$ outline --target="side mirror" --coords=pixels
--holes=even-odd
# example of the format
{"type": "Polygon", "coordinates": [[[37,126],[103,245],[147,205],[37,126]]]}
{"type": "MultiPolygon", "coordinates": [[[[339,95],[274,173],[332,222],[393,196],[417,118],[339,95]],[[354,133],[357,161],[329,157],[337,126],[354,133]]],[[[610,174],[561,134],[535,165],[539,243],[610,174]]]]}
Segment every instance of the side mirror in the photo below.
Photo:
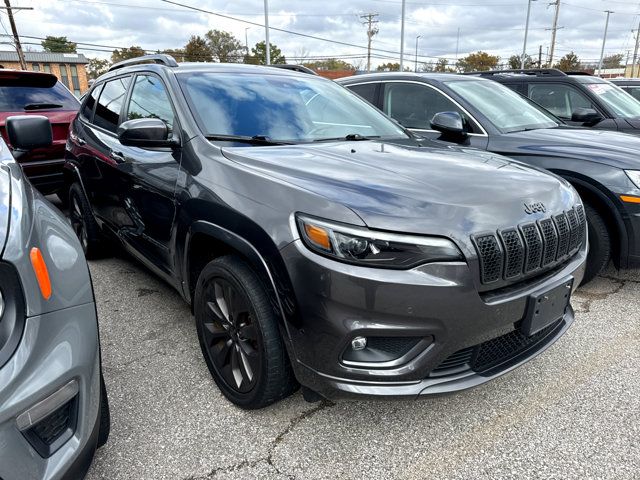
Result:
{"type": "Polygon", "coordinates": [[[582,123],[588,125],[594,125],[601,121],[603,118],[596,110],[589,108],[577,108],[572,114],[571,121],[576,122],[582,123]]]}
{"type": "Polygon", "coordinates": [[[465,132],[463,118],[458,112],[450,111],[448,112],[439,112],[434,115],[430,123],[431,128],[444,134],[453,137],[463,138],[467,136],[467,132],[465,132]]]}
{"type": "Polygon", "coordinates": [[[117,135],[120,142],[124,145],[146,148],[161,147],[169,147],[176,146],[176,142],[168,136],[170,135],[169,129],[165,122],[156,118],[144,118],[142,119],[135,119],[123,122],[118,128],[117,135]]]}
{"type": "Polygon", "coordinates": [[[14,158],[34,149],[50,146],[53,141],[52,128],[48,118],[40,115],[21,115],[8,117],[6,121],[6,130],[9,142],[14,150],[14,158]]]}

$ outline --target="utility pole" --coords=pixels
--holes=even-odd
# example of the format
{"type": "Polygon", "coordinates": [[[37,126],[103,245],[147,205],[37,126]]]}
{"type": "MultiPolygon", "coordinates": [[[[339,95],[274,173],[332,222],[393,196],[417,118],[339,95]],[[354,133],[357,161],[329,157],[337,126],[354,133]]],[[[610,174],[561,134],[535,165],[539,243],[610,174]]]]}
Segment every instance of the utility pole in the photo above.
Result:
{"type": "Polygon", "coordinates": [[[456,49],[455,57],[456,59],[456,64],[458,60],[459,49],[460,33],[460,27],[458,27],[457,30],[456,49]]]}
{"type": "Polygon", "coordinates": [[[252,27],[246,27],[245,30],[245,47],[247,57],[249,55],[248,38],[248,30],[252,27]]]}
{"type": "Polygon", "coordinates": [[[400,57],[400,72],[404,71],[403,65],[404,67],[404,44],[405,22],[405,12],[406,0],[402,0],[401,26],[401,34],[400,57]]]}
{"type": "Polygon", "coordinates": [[[417,73],[418,52],[418,41],[421,37],[421,35],[417,35],[419,36],[416,36],[415,53],[415,57],[414,72],[417,73]]]}
{"type": "Polygon", "coordinates": [[[271,65],[270,52],[269,29],[268,4],[268,0],[264,0],[265,27],[265,32],[266,54],[266,65],[271,65]]]}
{"type": "Polygon", "coordinates": [[[16,7],[11,7],[10,0],[4,0],[8,16],[13,35],[15,47],[18,55],[20,65],[22,70],[27,70],[27,66],[17,30],[13,15],[13,10],[33,9],[32,8],[16,7]]]}
{"type": "Polygon", "coordinates": [[[529,24],[531,5],[532,0],[528,0],[528,5],[527,10],[525,30],[524,38],[523,47],[521,58],[521,69],[524,69],[525,65],[525,60],[527,40],[528,34],[529,24]]]}
{"type": "Polygon", "coordinates": [[[631,76],[634,77],[636,76],[636,63],[638,54],[638,50],[640,39],[640,23],[639,21],[638,30],[636,30],[636,40],[632,64],[632,69],[631,76]]]}
{"type": "Polygon", "coordinates": [[[538,68],[542,68],[542,45],[539,45],[538,68]]]}
{"type": "Polygon", "coordinates": [[[548,59],[548,67],[552,69],[553,63],[553,59],[556,39],[557,25],[559,15],[560,5],[560,0],[556,0],[548,5],[555,5],[555,11],[552,29],[552,34],[550,51],[548,59]]]}
{"type": "Polygon", "coordinates": [[[605,27],[602,45],[600,58],[598,68],[598,73],[600,76],[602,67],[605,46],[607,34],[610,15],[610,14],[615,12],[608,10],[605,11],[606,15],[607,13],[606,18],[605,27]]]}
{"type": "Polygon", "coordinates": [[[367,26],[368,45],[367,56],[367,72],[371,72],[371,48],[372,38],[380,31],[376,25],[379,21],[374,18],[378,17],[378,13],[370,13],[359,16],[366,21],[362,23],[367,26]]]}

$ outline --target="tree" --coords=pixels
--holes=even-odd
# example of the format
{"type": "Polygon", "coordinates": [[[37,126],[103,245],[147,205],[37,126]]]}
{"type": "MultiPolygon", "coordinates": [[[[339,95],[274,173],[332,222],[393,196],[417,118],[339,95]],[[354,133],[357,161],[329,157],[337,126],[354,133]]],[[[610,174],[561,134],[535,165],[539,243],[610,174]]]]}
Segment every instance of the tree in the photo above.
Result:
{"type": "Polygon", "coordinates": [[[389,63],[378,65],[378,66],[376,70],[379,71],[391,72],[400,70],[400,65],[401,64],[397,63],[387,62],[389,63]]]}
{"type": "Polygon", "coordinates": [[[339,59],[329,58],[329,59],[312,62],[308,62],[304,63],[304,66],[317,70],[343,70],[354,71],[355,67],[351,64],[339,59]]]}
{"type": "Polygon", "coordinates": [[[171,55],[178,62],[182,62],[189,61],[186,56],[185,49],[169,49],[158,52],[169,55],[171,55]]]}
{"type": "Polygon", "coordinates": [[[455,70],[447,65],[449,64],[448,59],[444,58],[439,58],[436,63],[432,70],[435,72],[442,72],[440,73],[449,72],[454,72],[455,70]]]}
{"type": "Polygon", "coordinates": [[[472,53],[461,59],[457,62],[457,66],[462,72],[483,71],[489,70],[497,68],[500,58],[499,56],[494,56],[482,51],[477,51],[479,52],[472,53]]]}
{"type": "Polygon", "coordinates": [[[205,34],[205,36],[210,52],[214,59],[222,63],[239,63],[242,61],[244,48],[241,42],[231,34],[227,32],[219,30],[211,30],[205,34]]]}
{"type": "Polygon", "coordinates": [[[96,79],[107,71],[111,63],[107,59],[95,58],[90,58],[87,67],[87,71],[89,79],[96,79]]]}
{"type": "Polygon", "coordinates": [[[582,69],[581,63],[577,55],[573,52],[568,53],[559,60],[555,67],[556,68],[563,71],[574,71],[582,69]]]}
{"type": "Polygon", "coordinates": [[[66,36],[57,37],[53,36],[46,36],[45,40],[41,41],[41,46],[45,52],[68,53],[77,53],[77,44],[73,42],[68,41],[66,36]]]}
{"type": "Polygon", "coordinates": [[[112,52],[111,58],[113,63],[116,63],[125,60],[145,55],[145,50],[138,46],[132,46],[128,48],[117,49],[112,52]]]}
{"type": "Polygon", "coordinates": [[[185,61],[192,62],[213,62],[213,57],[211,47],[205,38],[198,36],[192,35],[188,43],[184,46],[183,53],[185,61]]]}
{"type": "MultiPolygon", "coordinates": [[[[262,41],[257,43],[251,50],[251,55],[246,55],[243,63],[258,64],[262,65],[266,64],[266,41],[262,41]]],[[[286,63],[286,59],[279,48],[274,44],[270,42],[270,60],[272,64],[282,64],[286,63]]]]}
{"type": "MultiPolygon", "coordinates": [[[[520,69],[522,64],[521,62],[522,58],[522,55],[512,55],[508,61],[509,68],[514,69],[520,69]]],[[[530,55],[525,54],[524,59],[524,68],[527,69],[534,67],[537,62],[534,62],[530,55]]]]}
{"type": "Polygon", "coordinates": [[[621,54],[614,54],[603,57],[603,68],[608,69],[623,68],[624,66],[622,62],[624,55],[620,53],[621,54]]]}

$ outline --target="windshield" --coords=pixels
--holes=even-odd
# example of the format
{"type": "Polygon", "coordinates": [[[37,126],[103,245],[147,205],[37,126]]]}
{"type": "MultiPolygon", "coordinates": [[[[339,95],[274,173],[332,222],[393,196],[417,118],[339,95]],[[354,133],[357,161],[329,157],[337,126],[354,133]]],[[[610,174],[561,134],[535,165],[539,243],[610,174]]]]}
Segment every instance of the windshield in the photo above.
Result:
{"type": "Polygon", "coordinates": [[[370,137],[386,139],[408,137],[402,129],[372,106],[344,88],[330,81],[313,76],[263,75],[236,73],[197,72],[179,74],[178,79],[192,111],[202,131],[210,137],[229,135],[247,138],[263,138],[276,142],[308,142],[349,137],[353,138],[370,137]]]}
{"type": "Polygon", "coordinates": [[[497,128],[504,133],[535,129],[556,127],[560,124],[553,116],[509,88],[495,82],[484,80],[460,80],[445,82],[451,89],[482,114],[497,128]]]}
{"type": "Polygon", "coordinates": [[[26,110],[46,109],[71,110],[79,110],[79,101],[67,90],[60,83],[56,83],[53,87],[49,88],[26,86],[5,86],[0,80],[0,111],[7,112],[16,112],[26,110]]]}
{"type": "Polygon", "coordinates": [[[616,116],[623,117],[640,117],[640,102],[619,87],[609,83],[601,82],[603,83],[590,83],[585,85],[589,90],[601,99],[616,116]]]}

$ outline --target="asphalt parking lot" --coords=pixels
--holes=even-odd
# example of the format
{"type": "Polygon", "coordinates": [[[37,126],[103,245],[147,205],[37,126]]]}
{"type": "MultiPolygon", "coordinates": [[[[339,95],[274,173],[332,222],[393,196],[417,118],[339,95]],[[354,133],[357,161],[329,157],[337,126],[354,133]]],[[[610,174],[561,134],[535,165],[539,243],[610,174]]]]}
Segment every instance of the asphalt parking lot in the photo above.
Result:
{"type": "Polygon", "coordinates": [[[122,256],[90,262],[98,305],[105,375],[111,404],[112,428],[109,443],[98,452],[87,479],[314,479],[318,478],[451,479],[488,478],[637,479],[640,465],[640,271],[620,272],[611,269],[574,296],[577,320],[564,337],[534,361],[492,383],[456,395],[413,401],[391,402],[371,401],[307,404],[300,393],[267,409],[249,412],[238,409],[221,397],[202,359],[190,310],[177,293],[132,260],[122,256]]]}

